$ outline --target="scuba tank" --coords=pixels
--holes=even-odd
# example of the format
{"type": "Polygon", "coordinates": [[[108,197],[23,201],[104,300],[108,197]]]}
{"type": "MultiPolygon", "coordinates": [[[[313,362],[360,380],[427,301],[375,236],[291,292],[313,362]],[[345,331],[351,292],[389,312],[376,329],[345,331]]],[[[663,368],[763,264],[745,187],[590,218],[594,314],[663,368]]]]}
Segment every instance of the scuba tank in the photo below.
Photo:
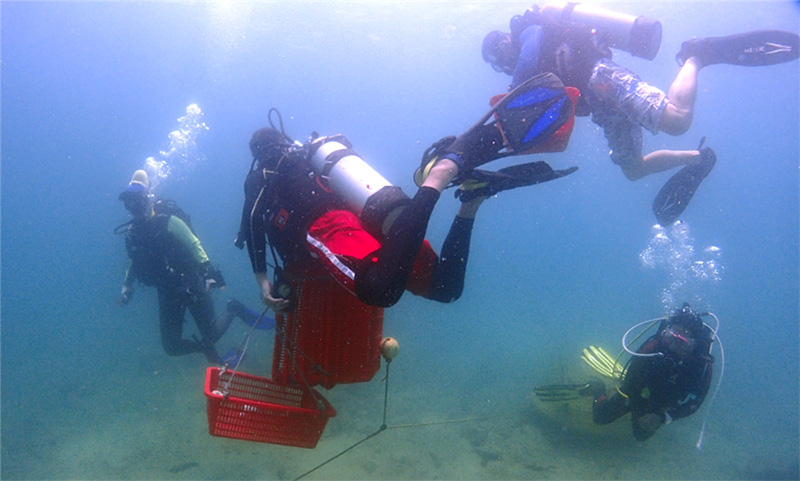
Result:
{"type": "Polygon", "coordinates": [[[654,59],[660,47],[662,32],[662,27],[659,21],[650,19],[643,16],[635,16],[612,11],[595,6],[572,3],[553,3],[543,5],[538,12],[546,21],[561,24],[578,24],[587,26],[596,30],[599,37],[610,47],[626,51],[635,56],[649,60],[654,59]]]}
{"type": "MultiPolygon", "coordinates": [[[[282,133],[289,145],[289,152],[301,153],[308,161],[315,176],[317,184],[326,191],[336,194],[352,212],[359,216],[365,229],[376,239],[383,239],[391,224],[410,199],[400,188],[392,185],[360,157],[352,148],[352,144],[341,134],[321,137],[314,131],[305,145],[295,141],[285,134],[282,118],[278,109],[272,108],[269,113],[270,126],[282,133]],[[274,112],[277,116],[278,126],[274,122],[272,116],[274,112]]],[[[236,245],[243,245],[240,234],[237,238],[236,245]]]]}
{"type": "Polygon", "coordinates": [[[318,176],[323,187],[336,193],[342,197],[353,212],[360,215],[369,197],[384,187],[391,185],[388,181],[364,161],[356,152],[352,150],[350,142],[342,135],[316,138],[309,146],[309,156],[313,170],[318,176]]]}
{"type": "Polygon", "coordinates": [[[308,144],[310,162],[321,186],[330,191],[334,192],[344,200],[349,209],[360,217],[365,229],[377,239],[382,239],[393,221],[399,213],[401,208],[410,201],[409,197],[398,187],[392,185],[368,164],[352,149],[351,143],[343,136],[339,134],[315,139],[308,144]]]}

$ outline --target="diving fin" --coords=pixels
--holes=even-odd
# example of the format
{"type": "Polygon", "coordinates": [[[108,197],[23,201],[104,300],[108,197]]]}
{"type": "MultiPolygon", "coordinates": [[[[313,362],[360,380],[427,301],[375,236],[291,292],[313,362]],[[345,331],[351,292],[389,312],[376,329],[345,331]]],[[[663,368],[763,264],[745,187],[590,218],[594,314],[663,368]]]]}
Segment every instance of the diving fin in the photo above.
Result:
{"type": "Polygon", "coordinates": [[[654,200],[652,207],[653,212],[659,224],[665,227],[674,223],[686,208],[701,183],[712,170],[716,162],[716,156],[713,150],[707,147],[700,147],[701,162],[685,166],[670,178],[661,189],[654,200]]]}
{"type": "Polygon", "coordinates": [[[467,202],[477,197],[491,196],[503,191],[514,189],[520,187],[529,186],[563,177],[576,171],[579,168],[574,166],[563,170],[554,170],[550,165],[543,161],[537,161],[503,168],[495,172],[476,169],[468,173],[466,179],[455,192],[455,197],[462,202],[467,202]]]}
{"type": "Polygon", "coordinates": [[[251,310],[239,301],[235,299],[231,299],[226,306],[229,313],[241,319],[246,325],[263,330],[268,330],[274,328],[275,324],[274,318],[266,316],[262,317],[256,312],[251,310]]]}
{"type": "Polygon", "coordinates": [[[534,77],[517,87],[493,107],[489,116],[495,116],[504,138],[503,153],[499,152],[487,161],[506,156],[521,153],[548,138],[560,128],[573,114],[573,104],[560,79],[552,73],[545,73],[534,77]]]}
{"type": "Polygon", "coordinates": [[[697,57],[704,65],[719,64],[727,64],[745,66],[767,66],[796,60],[800,55],[800,36],[792,32],[776,30],[761,30],[721,37],[694,38],[683,43],[680,51],[676,56],[677,62],[682,66],[689,57],[697,57]]]}
{"type": "Polygon", "coordinates": [[[623,376],[624,368],[601,347],[590,346],[583,349],[581,359],[585,362],[598,373],[608,378],[620,380],[623,376]]]}
{"type": "Polygon", "coordinates": [[[439,157],[448,153],[460,154],[464,164],[459,166],[462,174],[488,162],[504,157],[523,154],[527,150],[545,141],[572,117],[574,110],[572,101],[560,79],[552,73],[544,73],[531,78],[517,87],[506,95],[498,102],[472,127],[459,137],[445,137],[426,149],[420,166],[414,174],[415,183],[420,187],[430,169],[439,157]]]}
{"type": "MultiPolygon", "coordinates": [[[[565,91],[570,100],[572,105],[570,114],[567,119],[555,132],[545,139],[524,151],[520,152],[516,152],[516,155],[529,155],[539,153],[544,153],[563,152],[567,148],[572,131],[574,127],[574,119],[581,97],[580,92],[577,88],[566,86],[565,91]]],[[[499,94],[494,96],[490,100],[490,105],[494,107],[508,94],[499,94]]]]}
{"type": "Polygon", "coordinates": [[[554,384],[535,387],[534,392],[535,396],[543,402],[564,402],[590,396],[597,397],[605,393],[605,386],[600,380],[593,380],[588,382],[573,384],[554,384]]]}

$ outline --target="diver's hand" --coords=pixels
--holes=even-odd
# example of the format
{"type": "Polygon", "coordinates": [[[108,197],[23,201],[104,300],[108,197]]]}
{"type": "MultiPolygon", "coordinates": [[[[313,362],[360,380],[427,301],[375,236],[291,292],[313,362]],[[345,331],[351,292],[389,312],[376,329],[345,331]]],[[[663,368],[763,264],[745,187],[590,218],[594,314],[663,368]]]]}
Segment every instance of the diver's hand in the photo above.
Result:
{"type": "Polygon", "coordinates": [[[290,310],[290,300],[282,298],[273,298],[270,294],[264,295],[262,293],[262,300],[265,305],[271,309],[276,313],[284,313],[290,310]]]}
{"type": "Polygon", "coordinates": [[[215,268],[210,262],[203,263],[203,273],[205,292],[210,292],[214,288],[218,288],[223,291],[226,287],[226,283],[219,269],[215,268]]]}
{"type": "Polygon", "coordinates": [[[132,298],[135,291],[134,287],[130,285],[124,284],[121,291],[121,294],[117,302],[120,307],[122,307],[128,304],[132,298]]]}
{"type": "Polygon", "coordinates": [[[213,279],[206,279],[205,282],[205,292],[207,293],[211,291],[211,290],[215,288],[219,288],[220,290],[224,290],[226,289],[226,285],[218,285],[217,281],[213,279]]]}
{"type": "Polygon", "coordinates": [[[288,311],[290,306],[290,301],[291,300],[272,296],[272,285],[265,273],[257,273],[256,276],[261,292],[262,303],[277,313],[282,313],[288,311]]]}

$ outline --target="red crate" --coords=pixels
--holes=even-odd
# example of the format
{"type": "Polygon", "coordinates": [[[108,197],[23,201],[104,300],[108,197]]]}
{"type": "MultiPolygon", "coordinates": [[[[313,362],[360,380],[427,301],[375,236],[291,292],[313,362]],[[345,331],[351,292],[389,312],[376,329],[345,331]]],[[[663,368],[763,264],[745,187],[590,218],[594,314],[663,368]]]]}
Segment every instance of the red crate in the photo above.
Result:
{"type": "Polygon", "coordinates": [[[329,418],[336,416],[336,411],[321,394],[314,390],[305,390],[279,385],[269,379],[236,372],[228,388],[229,395],[226,399],[219,390],[220,384],[231,379],[231,372],[227,371],[221,374],[218,367],[209,367],[206,374],[205,387],[209,425],[209,433],[214,436],[308,448],[314,448],[318,442],[329,418]]]}

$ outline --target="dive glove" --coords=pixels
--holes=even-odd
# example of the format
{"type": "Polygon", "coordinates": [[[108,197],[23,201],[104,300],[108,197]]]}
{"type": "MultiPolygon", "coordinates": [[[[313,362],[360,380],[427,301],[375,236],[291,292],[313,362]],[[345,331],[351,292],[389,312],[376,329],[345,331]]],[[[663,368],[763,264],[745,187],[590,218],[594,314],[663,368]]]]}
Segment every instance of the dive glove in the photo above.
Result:
{"type": "Polygon", "coordinates": [[[202,265],[203,271],[203,278],[205,282],[205,289],[208,293],[214,287],[221,289],[226,288],[226,283],[220,271],[216,268],[209,262],[207,262],[202,265]]]}

